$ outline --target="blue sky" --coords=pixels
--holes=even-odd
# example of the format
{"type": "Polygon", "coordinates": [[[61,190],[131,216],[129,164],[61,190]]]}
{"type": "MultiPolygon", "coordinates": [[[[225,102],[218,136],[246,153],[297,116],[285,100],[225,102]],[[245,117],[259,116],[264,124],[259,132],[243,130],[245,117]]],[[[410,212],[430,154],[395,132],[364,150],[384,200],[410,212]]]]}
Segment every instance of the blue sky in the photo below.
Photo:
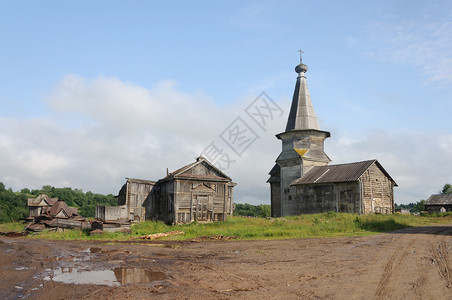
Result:
{"type": "Polygon", "coordinates": [[[0,1],[0,108],[0,181],[17,191],[24,187],[37,188],[48,184],[59,187],[68,186],[94,192],[116,194],[127,176],[154,180],[192,161],[213,141],[220,143],[219,136],[238,116],[246,121],[245,109],[263,90],[285,113],[271,120],[265,131],[256,131],[259,137],[225,172],[238,183],[235,200],[240,203],[269,203],[268,173],[282,146],[274,136],[284,130],[296,78],[294,68],[299,62],[298,49],[303,48],[303,61],[309,68],[307,79],[312,100],[322,129],[331,132],[332,137],[325,142],[325,150],[335,164],[377,158],[400,186],[396,190],[396,203],[416,202],[439,191],[446,182],[452,183],[452,126],[450,120],[452,67],[452,4],[448,1],[178,1],[168,2],[146,1],[0,1]]]}

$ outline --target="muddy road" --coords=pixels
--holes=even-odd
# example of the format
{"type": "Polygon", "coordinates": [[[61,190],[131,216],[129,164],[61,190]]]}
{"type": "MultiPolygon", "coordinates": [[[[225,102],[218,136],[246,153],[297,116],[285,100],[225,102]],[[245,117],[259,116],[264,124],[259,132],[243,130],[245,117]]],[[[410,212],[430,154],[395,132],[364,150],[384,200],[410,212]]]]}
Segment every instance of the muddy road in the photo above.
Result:
{"type": "Polygon", "coordinates": [[[407,229],[369,237],[350,237],[269,241],[176,242],[148,242],[130,243],[46,241],[19,238],[0,238],[0,299],[7,299],[119,299],[130,298],[149,299],[303,299],[452,299],[452,226],[433,226],[407,229]]]}

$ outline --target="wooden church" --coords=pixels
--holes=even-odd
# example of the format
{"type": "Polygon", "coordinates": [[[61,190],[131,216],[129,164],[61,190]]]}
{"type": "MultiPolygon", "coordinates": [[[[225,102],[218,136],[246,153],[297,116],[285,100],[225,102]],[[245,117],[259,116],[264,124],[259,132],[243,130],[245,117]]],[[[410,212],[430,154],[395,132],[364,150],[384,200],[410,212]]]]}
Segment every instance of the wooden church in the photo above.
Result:
{"type": "Polygon", "coordinates": [[[386,214],[394,212],[394,196],[393,189],[396,183],[376,159],[366,161],[343,164],[329,165],[331,161],[324,151],[324,142],[331,134],[327,131],[320,130],[308,89],[306,79],[307,66],[303,64],[300,55],[300,64],[294,68],[298,75],[287,124],[285,131],[275,136],[282,141],[282,150],[269,174],[268,182],[271,189],[271,212],[273,217],[289,216],[309,213],[336,212],[343,212],[361,214],[381,213],[386,214]]]}

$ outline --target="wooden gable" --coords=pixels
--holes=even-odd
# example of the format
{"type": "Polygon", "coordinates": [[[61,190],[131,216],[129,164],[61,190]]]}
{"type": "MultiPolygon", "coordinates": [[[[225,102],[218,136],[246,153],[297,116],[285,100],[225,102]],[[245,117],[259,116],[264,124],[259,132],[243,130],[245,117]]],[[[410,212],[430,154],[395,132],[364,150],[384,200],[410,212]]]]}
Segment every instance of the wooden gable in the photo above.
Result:
{"type": "Polygon", "coordinates": [[[61,209],[55,216],[55,217],[60,218],[67,218],[69,217],[68,214],[67,215],[64,209],[61,209]]]}
{"type": "Polygon", "coordinates": [[[176,175],[176,177],[183,178],[194,178],[211,180],[230,181],[230,178],[223,173],[218,169],[206,161],[202,160],[197,163],[192,165],[188,168],[176,175]]]}
{"type": "Polygon", "coordinates": [[[214,188],[211,186],[216,184],[210,184],[202,183],[198,185],[194,187],[193,186],[192,192],[215,192],[215,188],[214,188]]]}

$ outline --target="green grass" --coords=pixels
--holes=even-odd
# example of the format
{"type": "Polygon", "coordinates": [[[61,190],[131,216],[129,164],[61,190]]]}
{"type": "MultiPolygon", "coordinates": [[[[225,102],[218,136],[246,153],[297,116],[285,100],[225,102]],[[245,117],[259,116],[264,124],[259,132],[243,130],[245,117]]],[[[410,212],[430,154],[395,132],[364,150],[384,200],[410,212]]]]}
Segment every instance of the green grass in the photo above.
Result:
{"type": "MultiPolygon", "coordinates": [[[[115,241],[137,239],[141,236],[155,233],[181,230],[186,234],[163,238],[160,240],[180,240],[196,238],[202,236],[222,235],[228,237],[236,237],[243,240],[258,239],[273,239],[306,238],[363,235],[369,235],[384,232],[388,232],[408,227],[441,224],[452,224],[452,215],[447,215],[438,217],[432,216],[390,215],[371,215],[361,216],[350,214],[329,212],[331,213],[304,215],[274,219],[239,217],[231,217],[226,221],[210,223],[195,223],[170,226],[161,222],[149,221],[133,224],[130,234],[105,232],[100,235],[89,236],[88,231],[68,230],[61,232],[44,232],[30,235],[30,237],[49,239],[88,240],[110,240],[115,241]]],[[[0,231],[20,231],[23,227],[19,230],[3,230],[0,226],[0,231]]],[[[14,224],[7,228],[17,228],[17,223],[14,224]]]]}
{"type": "Polygon", "coordinates": [[[19,232],[23,230],[25,226],[24,227],[24,223],[20,222],[11,222],[7,223],[1,223],[0,226],[0,232],[19,232]]]}

